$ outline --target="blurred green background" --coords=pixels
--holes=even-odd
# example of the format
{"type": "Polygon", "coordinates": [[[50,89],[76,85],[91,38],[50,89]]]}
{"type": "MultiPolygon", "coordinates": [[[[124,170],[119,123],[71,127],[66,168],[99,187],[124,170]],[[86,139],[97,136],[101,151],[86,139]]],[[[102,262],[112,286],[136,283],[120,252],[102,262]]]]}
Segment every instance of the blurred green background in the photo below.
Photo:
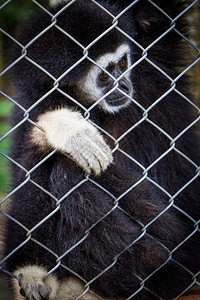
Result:
{"type": "MultiPolygon", "coordinates": [[[[19,24],[20,26],[30,18],[34,16],[37,12],[41,10],[37,5],[30,0],[13,0],[9,2],[8,1],[4,0],[0,0],[0,27],[10,35],[16,38],[19,24]],[[5,6],[4,4],[7,2],[8,2],[5,6]]],[[[2,140],[2,137],[8,132],[10,128],[9,119],[12,109],[13,103],[0,93],[0,151],[4,153],[9,154],[10,144],[11,146],[11,140],[9,136],[2,140]]],[[[3,72],[4,69],[9,66],[10,63],[9,58],[10,52],[14,44],[14,43],[4,32],[0,32],[0,72],[3,72]]],[[[0,154],[0,198],[8,192],[11,183],[9,165],[9,161],[0,154]]],[[[10,70],[0,77],[0,90],[4,93],[11,97],[14,97],[12,87],[10,80],[10,70]]],[[[47,5],[48,1],[46,0],[37,2],[43,5],[47,5]]]]}
{"type": "MultiPolygon", "coordinates": [[[[11,128],[9,120],[13,105],[11,101],[0,93],[0,201],[10,192],[11,188],[11,180],[10,163],[1,153],[7,154],[9,155],[10,151],[11,141],[11,137],[9,134],[5,139],[4,136],[11,128]]],[[[32,17],[41,9],[30,0],[13,0],[9,2],[9,4],[7,0],[0,0],[0,27],[10,35],[14,37],[17,37],[18,26],[22,24],[32,17]],[[7,3],[4,7],[4,5],[7,1],[7,3]]],[[[10,64],[9,60],[10,50],[13,46],[14,42],[2,32],[0,32],[0,74],[10,64]]],[[[0,77],[0,91],[11,97],[14,97],[11,81],[10,83],[10,72],[8,71],[0,77]]],[[[0,300],[13,300],[8,288],[8,281],[4,273],[0,270],[0,300]]],[[[0,260],[1,258],[1,231],[2,225],[0,221],[0,260]]],[[[48,2],[47,0],[42,1],[37,2],[41,4],[47,6],[48,2]]],[[[5,211],[8,204],[7,200],[2,206],[5,211]]]]}
{"type": "MultiPolygon", "coordinates": [[[[0,202],[11,190],[11,176],[9,160],[4,157],[1,152],[10,155],[11,137],[9,134],[7,137],[3,138],[10,128],[9,120],[13,105],[11,101],[6,97],[4,95],[0,94],[0,202]]],[[[4,0],[0,0],[0,27],[10,35],[16,38],[19,24],[23,24],[25,22],[40,10],[38,6],[30,0],[14,0],[10,1],[4,0]]],[[[191,29],[188,33],[187,37],[191,39],[199,48],[200,46],[200,28],[199,24],[200,16],[200,0],[194,7],[187,12],[188,22],[191,29]]],[[[2,32],[0,32],[0,72],[3,72],[10,64],[9,59],[10,52],[15,42],[2,32]]],[[[200,105],[200,86],[199,82],[200,74],[200,63],[198,63],[189,72],[191,76],[193,84],[190,86],[195,99],[196,104],[200,105]]],[[[14,93],[10,79],[10,70],[0,77],[0,90],[7,95],[14,98],[14,93]]],[[[9,295],[6,279],[1,275],[6,275],[2,272],[0,272],[0,300],[10,300],[14,299],[9,295]]],[[[197,59],[197,53],[194,49],[190,48],[189,59],[186,66],[190,63],[197,59]]],[[[47,7],[48,1],[46,0],[41,0],[37,2],[47,7]]],[[[0,247],[1,245],[1,222],[0,224],[0,247]]],[[[5,203],[2,208],[6,210],[5,203]]],[[[189,5],[193,1],[188,1],[189,5]]]]}

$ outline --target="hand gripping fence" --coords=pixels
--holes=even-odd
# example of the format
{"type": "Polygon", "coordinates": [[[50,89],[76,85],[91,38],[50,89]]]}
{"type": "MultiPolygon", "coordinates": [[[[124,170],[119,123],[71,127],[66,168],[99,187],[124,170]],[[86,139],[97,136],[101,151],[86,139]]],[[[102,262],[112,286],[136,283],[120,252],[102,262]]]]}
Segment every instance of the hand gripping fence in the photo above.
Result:
{"type": "MultiPolygon", "coordinates": [[[[5,257],[1,255],[0,266],[2,273],[14,277],[6,268],[6,261],[12,256],[30,240],[38,245],[55,257],[55,265],[46,275],[52,274],[57,268],[61,267],[80,279],[84,284],[84,292],[78,299],[90,290],[90,285],[115,265],[120,255],[138,242],[145,234],[152,238],[147,231],[150,226],[160,218],[172,207],[181,213],[193,223],[193,231],[172,250],[167,249],[162,243],[168,253],[168,259],[144,279],[136,273],[135,276],[140,280],[140,286],[137,291],[130,295],[126,300],[133,299],[143,288],[154,294],[145,284],[147,280],[166,265],[169,260],[173,260],[192,276],[193,282],[179,296],[195,285],[200,286],[200,271],[194,274],[185,266],[176,261],[173,255],[177,249],[181,247],[188,240],[199,230],[199,226],[200,220],[195,220],[188,214],[176,205],[174,200],[178,195],[195,181],[199,177],[200,171],[199,166],[181,151],[176,147],[177,141],[181,138],[195,125],[200,121],[200,110],[197,103],[187,97],[177,88],[177,81],[187,73],[192,72],[193,68],[200,62],[200,53],[199,44],[191,38],[181,33],[176,27],[176,22],[186,14],[189,21],[192,17],[192,12],[195,8],[200,6],[199,0],[193,1],[189,1],[182,12],[173,19],[161,8],[154,1],[146,0],[167,18],[171,23],[168,29],[145,48],[125,32],[118,26],[118,22],[121,16],[128,10],[135,6],[140,0],[134,1],[116,16],[112,15],[111,12],[94,0],[92,2],[113,18],[113,22],[109,28],[89,44],[85,47],[72,36],[61,28],[57,23],[57,19],[62,12],[79,0],[70,0],[57,14],[52,15],[49,10],[37,1],[31,0],[35,7],[49,15],[51,19],[48,26],[37,35],[26,45],[22,45],[17,39],[1,27],[1,34],[13,43],[16,43],[21,49],[21,56],[2,70],[1,75],[3,79],[20,60],[25,59],[31,63],[34,67],[38,68],[53,80],[53,85],[51,89],[34,103],[32,106],[26,109],[15,100],[13,94],[4,88],[0,92],[3,100],[11,103],[25,113],[23,119],[17,124],[11,128],[0,137],[0,142],[6,141],[14,131],[20,127],[23,123],[28,122],[42,130],[30,117],[30,112],[50,95],[55,91],[65,96],[84,111],[84,117],[112,140],[115,146],[112,151],[113,153],[118,151],[128,158],[142,170],[143,177],[118,197],[114,195],[89,176],[87,176],[66,193],[63,197],[59,199],[32,179],[32,173],[54,155],[57,151],[57,149],[52,150],[47,156],[35,165],[32,169],[28,170],[12,158],[10,154],[1,151],[0,155],[24,172],[24,181],[18,186],[8,192],[6,196],[0,198],[0,216],[11,220],[23,228],[26,233],[26,237],[20,245],[5,257]],[[59,86],[60,81],[83,61],[86,60],[102,69],[106,73],[108,72],[100,66],[90,55],[90,48],[109,32],[114,28],[128,39],[143,52],[140,59],[133,63],[126,73],[137,67],[141,62],[145,61],[163,75],[170,83],[170,88],[163,94],[158,97],[150,106],[146,108],[135,99],[130,97],[131,101],[142,111],[142,117],[137,123],[133,123],[131,127],[123,133],[120,137],[116,139],[90,119],[91,111],[102,101],[102,97],[88,108],[85,107],[74,98],[62,90],[59,86]],[[147,180],[154,185],[168,197],[169,201],[168,206],[146,225],[136,220],[141,227],[141,234],[125,249],[113,258],[113,262],[99,274],[88,282],[78,274],[63,263],[62,259],[89,237],[91,230],[101,222],[115,210],[119,210],[128,216],[128,214],[120,205],[121,199],[145,180],[147,180]],[[113,200],[113,207],[102,217],[86,230],[84,236],[65,252],[60,256],[41,242],[33,238],[32,234],[45,222],[61,209],[61,204],[72,193],[87,182],[91,182],[90,183],[109,195],[113,200]],[[79,46],[83,53],[82,57],[58,78],[56,78],[43,67],[30,58],[27,53],[27,49],[31,47],[33,43],[52,27],[54,27],[79,46]],[[9,215],[7,208],[7,204],[16,192],[28,183],[30,182],[52,198],[55,202],[55,209],[32,228],[27,228],[23,223],[9,215]],[[148,167],[144,167],[140,162],[120,148],[120,141],[144,122],[148,123],[159,131],[159,133],[169,139],[169,148],[153,161],[148,167]],[[185,127],[176,137],[172,138],[169,134],[150,119],[149,114],[153,108],[161,102],[171,92],[177,93],[185,102],[189,103],[196,116],[192,123],[185,127]],[[184,67],[175,79],[173,78],[148,57],[148,52],[167,35],[172,30],[186,43],[193,54],[193,58],[192,62],[184,67]],[[188,162],[196,171],[193,177],[174,194],[170,194],[167,190],[147,175],[149,170],[161,161],[170,151],[174,151],[188,162]]],[[[13,0],[7,0],[2,3],[0,7],[0,12],[12,5],[13,0]]],[[[120,78],[113,78],[114,82],[113,89],[108,92],[107,95],[111,94],[114,90],[119,89],[119,83],[120,78]]]]}

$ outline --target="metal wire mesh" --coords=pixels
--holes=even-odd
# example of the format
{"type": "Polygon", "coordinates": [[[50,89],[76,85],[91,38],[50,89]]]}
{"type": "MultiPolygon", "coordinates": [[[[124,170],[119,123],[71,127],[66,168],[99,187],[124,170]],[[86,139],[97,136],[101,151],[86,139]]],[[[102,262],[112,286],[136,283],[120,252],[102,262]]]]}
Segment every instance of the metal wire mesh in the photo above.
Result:
{"type": "MultiPolygon", "coordinates": [[[[173,253],[196,233],[199,229],[199,224],[200,220],[195,220],[187,213],[180,208],[175,203],[175,198],[198,178],[200,171],[199,166],[181,151],[177,147],[177,141],[195,125],[200,121],[200,110],[197,104],[191,99],[185,96],[177,87],[177,82],[196,65],[200,60],[200,50],[196,44],[192,40],[181,33],[176,27],[176,22],[186,14],[190,15],[191,9],[197,5],[199,1],[190,2],[180,14],[173,19],[164,11],[151,0],[147,0],[151,5],[155,7],[170,20],[171,24],[169,28],[149,45],[145,48],[132,38],[118,26],[118,21],[123,14],[140,1],[138,0],[134,1],[125,9],[121,11],[119,15],[115,16],[95,0],[90,0],[95,4],[102,9],[106,13],[113,18],[112,25],[86,47],[78,42],[75,38],[65,31],[57,24],[57,20],[62,12],[79,0],[73,0],[69,2],[55,15],[37,1],[32,0],[36,7],[50,16],[51,20],[48,26],[30,41],[27,45],[22,45],[17,39],[1,28],[1,33],[14,43],[18,44],[21,49],[21,56],[9,65],[1,72],[1,76],[6,75],[20,60],[25,59],[31,64],[43,72],[52,79],[54,83],[51,89],[27,109],[22,106],[16,101],[14,96],[7,91],[1,91],[2,97],[13,103],[17,107],[24,112],[24,118],[1,137],[0,142],[5,140],[17,129],[24,123],[27,122],[34,126],[39,126],[30,119],[30,112],[55,91],[65,96],[84,111],[84,117],[101,131],[112,139],[115,146],[112,151],[114,153],[118,151],[135,164],[142,170],[142,177],[134,184],[122,194],[118,198],[89,176],[87,176],[66,193],[63,197],[59,199],[52,193],[32,179],[32,173],[53,156],[57,152],[56,148],[30,170],[26,169],[9,155],[2,152],[0,154],[12,164],[21,169],[24,173],[24,181],[18,186],[7,194],[0,202],[1,207],[0,214],[11,220],[23,228],[26,233],[26,237],[20,245],[5,257],[1,258],[1,270],[10,276],[14,276],[6,270],[6,261],[31,240],[46,251],[52,254],[55,258],[55,266],[48,272],[46,276],[53,273],[58,268],[62,267],[80,279],[84,284],[84,292],[80,297],[87,293],[92,283],[114,266],[121,255],[146,235],[152,238],[147,231],[149,227],[166,213],[171,207],[180,212],[193,223],[193,231],[172,250],[168,249],[162,244],[168,253],[168,259],[150,274],[146,278],[142,278],[137,273],[136,275],[140,282],[140,287],[126,299],[131,299],[143,289],[149,290],[145,284],[147,280],[151,277],[171,260],[178,264],[181,264],[173,258],[173,253]],[[61,89],[59,85],[60,81],[83,61],[87,60],[102,69],[95,60],[90,57],[90,48],[109,32],[114,28],[125,36],[143,52],[140,59],[133,63],[127,71],[128,72],[138,66],[143,60],[149,64],[164,76],[170,83],[170,88],[148,107],[145,107],[135,99],[130,97],[132,102],[142,111],[142,118],[136,123],[135,123],[118,138],[115,138],[96,124],[90,119],[91,111],[103,100],[101,98],[88,108],[85,107],[75,99],[61,89]],[[84,278],[62,263],[63,258],[66,256],[88,238],[92,229],[100,223],[114,211],[119,210],[125,214],[129,214],[120,207],[120,200],[136,187],[141,184],[146,179],[169,198],[168,206],[151,220],[148,224],[143,224],[136,220],[141,227],[141,234],[127,247],[120,253],[113,258],[113,262],[109,265],[100,273],[88,282],[84,278]],[[113,207],[103,216],[88,228],[82,238],[75,243],[63,254],[59,255],[32,236],[35,231],[62,208],[61,204],[77,189],[85,184],[87,181],[113,198],[113,207]],[[56,78],[43,67],[30,58],[27,53],[27,49],[31,47],[33,43],[48,31],[53,26],[64,35],[78,45],[82,50],[83,54],[81,58],[61,75],[60,77],[56,78]],[[16,192],[30,182],[42,191],[50,196],[55,202],[55,209],[32,228],[27,228],[22,222],[12,217],[4,206],[16,192]],[[168,139],[171,146],[147,167],[143,166],[140,162],[120,148],[120,141],[141,124],[145,122],[149,123],[168,139]],[[189,66],[185,66],[179,73],[177,77],[173,78],[148,57],[149,51],[167,35],[170,31],[174,31],[182,40],[188,44],[191,50],[196,56],[189,66]],[[186,127],[174,138],[149,118],[149,114],[153,108],[161,102],[172,91],[182,97],[184,101],[190,104],[196,116],[193,122],[186,127]],[[149,171],[172,151],[175,152],[188,162],[195,170],[193,177],[180,188],[175,194],[171,194],[164,188],[149,176],[149,171]]],[[[192,273],[189,269],[182,265],[180,266],[192,276],[193,282],[181,294],[195,284],[200,285],[198,278],[200,271],[196,274],[192,273]]],[[[113,89],[108,92],[109,95],[115,90],[120,88],[118,83],[121,78],[113,78],[114,82],[113,89]]],[[[12,0],[7,0],[1,5],[0,9],[6,9],[7,5],[12,5],[12,0]]],[[[103,72],[108,72],[104,68],[103,72]]]]}

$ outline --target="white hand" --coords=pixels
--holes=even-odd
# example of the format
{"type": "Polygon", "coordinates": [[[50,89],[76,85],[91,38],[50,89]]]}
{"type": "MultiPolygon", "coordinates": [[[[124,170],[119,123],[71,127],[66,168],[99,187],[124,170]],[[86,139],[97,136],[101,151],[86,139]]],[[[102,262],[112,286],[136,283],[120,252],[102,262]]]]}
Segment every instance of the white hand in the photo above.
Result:
{"type": "MultiPolygon", "coordinates": [[[[29,299],[35,299],[39,300],[46,299],[55,299],[55,297],[57,293],[58,287],[58,283],[56,278],[53,274],[48,276],[44,279],[45,275],[47,274],[47,270],[42,267],[34,265],[27,265],[16,270],[14,273],[19,283],[20,288],[20,292],[21,294],[29,299]]],[[[19,291],[18,293],[19,288],[14,284],[15,290],[16,288],[16,292],[19,296],[19,291]]],[[[18,298],[21,299],[21,297],[18,298]]]]}
{"type": "Polygon", "coordinates": [[[36,127],[34,127],[31,133],[31,141],[35,144],[39,145],[44,150],[49,146],[56,149],[62,153],[67,155],[75,162],[88,174],[94,173],[96,175],[100,174],[103,170],[104,172],[108,166],[112,161],[112,153],[97,129],[93,125],[83,118],[79,112],[68,110],[70,109],[63,109],[46,112],[40,116],[37,123],[44,131],[44,132],[36,127]]]}

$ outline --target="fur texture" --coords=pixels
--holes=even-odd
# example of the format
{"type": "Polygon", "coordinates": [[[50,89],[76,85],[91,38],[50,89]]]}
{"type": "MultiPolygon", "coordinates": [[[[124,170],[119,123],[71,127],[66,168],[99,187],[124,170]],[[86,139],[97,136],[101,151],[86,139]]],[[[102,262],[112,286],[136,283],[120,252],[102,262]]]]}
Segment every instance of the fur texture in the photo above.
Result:
{"type": "Polygon", "coordinates": [[[94,173],[93,174],[97,175],[106,170],[107,166],[112,162],[112,153],[111,151],[96,128],[82,117],[80,113],[72,111],[68,109],[62,109],[58,110],[50,111],[40,116],[36,123],[45,131],[43,131],[37,127],[33,127],[30,136],[31,144],[39,146],[43,153],[48,153],[49,149],[56,149],[69,157],[88,174],[94,173]]]}
{"type": "MultiPolygon", "coordinates": [[[[64,289],[66,280],[72,280],[70,269],[86,282],[91,281],[90,289],[104,298],[113,299],[127,298],[135,293],[134,300],[174,299],[193,283],[193,275],[200,270],[200,241],[199,232],[194,232],[195,221],[199,220],[199,198],[200,186],[196,168],[200,162],[199,148],[194,126],[177,139],[176,138],[195,118],[192,114],[190,104],[175,90],[168,93],[158,101],[159,97],[171,89],[171,81],[145,59],[139,64],[135,63],[142,57],[143,51],[120,33],[117,29],[113,29],[89,49],[89,56],[94,60],[109,53],[114,53],[122,44],[128,44],[131,50],[131,62],[136,65],[131,74],[134,92],[134,100],[115,114],[110,114],[97,105],[90,112],[90,120],[105,130],[102,138],[95,128],[95,144],[97,139],[105,150],[102,156],[107,155],[107,163],[101,176],[86,180],[83,164],[76,164],[62,152],[64,147],[42,163],[38,164],[46,155],[46,145],[59,148],[60,144],[54,143],[61,128],[61,137],[68,133],[63,134],[62,127],[77,118],[76,129],[79,122],[85,126],[81,116],[91,104],[85,96],[77,83],[84,79],[93,65],[87,59],[68,73],[64,72],[82,57],[84,51],[54,26],[27,48],[27,56],[47,70],[51,77],[25,59],[21,60],[14,68],[17,101],[26,109],[32,106],[54,86],[54,79],[60,78],[59,89],[53,91],[29,111],[29,119],[54,130],[53,138],[47,139],[43,132],[26,121],[15,132],[13,147],[13,158],[27,170],[32,170],[29,181],[16,191],[13,197],[10,215],[23,225],[8,219],[5,256],[20,245],[19,249],[8,258],[6,268],[11,272],[16,272],[19,280],[25,278],[27,267],[31,270],[30,280],[20,284],[25,288],[34,279],[36,267],[41,271],[49,271],[57,265],[52,275],[56,283],[64,289]],[[58,126],[54,117],[63,110],[71,115],[58,126]],[[113,163],[109,164],[112,160],[108,146],[113,150],[113,163]],[[53,120],[51,125],[47,123],[51,113],[53,120]],[[190,179],[192,184],[182,189],[190,179]],[[27,234],[32,237],[22,246],[27,238],[27,234]],[[79,101],[82,106],[78,105],[73,99],[79,101]],[[121,137],[127,129],[130,132],[121,137]],[[185,156],[194,161],[193,165],[185,156]],[[72,113],[69,108],[78,111],[72,113]],[[124,193],[132,186],[128,193],[124,193]]],[[[79,0],[57,16],[57,24],[81,43],[85,47],[111,26],[113,19],[90,1],[79,0]]],[[[141,1],[121,17],[118,26],[145,48],[170,27],[171,21],[147,1],[141,1]]],[[[182,63],[175,32],[171,31],[148,51],[148,59],[173,78],[177,76],[176,67],[182,63]]],[[[19,38],[24,45],[50,24],[51,20],[47,14],[43,13],[29,24],[19,38]]],[[[155,1],[173,16],[179,13],[182,5],[174,6],[174,1],[155,1]]],[[[26,172],[16,166],[13,170],[15,179],[14,188],[26,180],[26,172]]],[[[121,11],[121,7],[111,5],[106,1],[98,1],[115,15],[121,11]]],[[[13,113],[13,124],[20,122],[23,117],[22,112],[17,106],[13,113]]],[[[33,293],[48,280],[48,276],[42,281],[33,285],[30,298],[41,299],[33,293]]],[[[182,79],[177,85],[177,89],[187,95],[187,84],[182,79]]],[[[15,49],[16,58],[22,49],[15,49]]],[[[61,299],[68,299],[65,294],[61,299]]],[[[38,275],[36,282],[42,278],[38,275]]]]}
{"type": "Polygon", "coordinates": [[[57,280],[56,276],[50,275],[45,278],[46,273],[47,275],[47,270],[43,267],[35,265],[29,265],[21,268],[17,269],[14,273],[17,279],[13,279],[13,288],[15,292],[15,300],[21,300],[25,298],[21,295],[25,295],[29,299],[35,299],[40,300],[44,299],[69,300],[73,300],[77,299],[81,295],[81,300],[97,300],[102,299],[94,294],[85,290],[82,282],[74,277],[69,277],[63,280],[57,280]],[[19,284],[20,286],[20,292],[19,289],[19,284]]]}
{"type": "MultiPolygon", "coordinates": [[[[101,68],[105,68],[105,71],[109,64],[119,62],[123,56],[127,55],[127,71],[131,66],[130,52],[130,48],[127,44],[123,44],[118,47],[114,53],[108,53],[101,56],[96,60],[97,65],[92,66],[87,75],[78,82],[78,89],[81,91],[79,92],[84,94],[92,104],[99,99],[103,98],[106,93],[105,88],[100,89],[97,83],[97,78],[102,72],[101,68]]],[[[114,113],[119,111],[123,107],[126,105],[116,105],[114,106],[107,103],[106,99],[102,99],[98,105],[106,112],[114,113]]],[[[130,71],[125,73],[124,76],[130,82],[130,71]]],[[[130,92],[130,98],[128,102],[127,100],[126,106],[130,104],[131,100],[130,100],[133,93],[132,88],[130,92]]],[[[112,89],[118,82],[113,80],[112,85],[112,89]]]]}
{"type": "Polygon", "coordinates": [[[35,265],[33,266],[27,265],[29,266],[23,266],[22,268],[18,268],[14,273],[19,282],[21,295],[25,296],[29,299],[47,299],[52,300],[50,299],[55,299],[58,289],[58,285],[55,276],[51,275],[47,276],[44,280],[45,275],[47,274],[47,270],[41,267],[35,265]]]}

